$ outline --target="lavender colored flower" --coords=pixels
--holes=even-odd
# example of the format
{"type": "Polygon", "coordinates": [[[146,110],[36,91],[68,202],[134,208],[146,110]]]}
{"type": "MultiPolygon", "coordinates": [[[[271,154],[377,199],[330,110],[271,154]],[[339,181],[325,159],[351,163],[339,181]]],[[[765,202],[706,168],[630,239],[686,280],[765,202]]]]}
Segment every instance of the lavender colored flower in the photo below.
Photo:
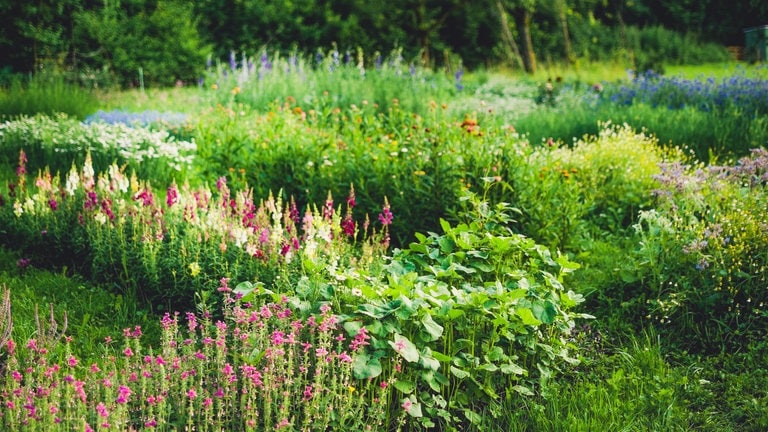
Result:
{"type": "Polygon", "coordinates": [[[237,68],[236,53],[233,51],[230,52],[229,63],[230,68],[232,71],[236,71],[237,68]]]}

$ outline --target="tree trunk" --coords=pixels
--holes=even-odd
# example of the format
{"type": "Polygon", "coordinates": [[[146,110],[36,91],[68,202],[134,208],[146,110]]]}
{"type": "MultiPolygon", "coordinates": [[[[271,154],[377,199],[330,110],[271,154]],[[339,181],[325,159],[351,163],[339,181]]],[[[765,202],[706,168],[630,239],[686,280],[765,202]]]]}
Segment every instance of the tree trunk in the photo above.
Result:
{"type": "Polygon", "coordinates": [[[496,3],[500,21],[502,41],[508,46],[508,54],[511,60],[514,60],[521,69],[524,69],[524,67],[521,54],[512,34],[510,29],[506,11],[501,1],[502,0],[497,0],[496,3]]]}
{"type": "Polygon", "coordinates": [[[524,68],[527,73],[531,74],[535,73],[537,68],[535,54],[532,41],[531,32],[531,28],[532,12],[524,7],[517,7],[514,12],[515,23],[521,38],[521,51],[524,68]]]}
{"type": "Polygon", "coordinates": [[[566,7],[567,6],[563,3],[560,4],[559,14],[564,40],[564,52],[566,60],[569,64],[573,64],[573,56],[567,20],[566,7]]]}

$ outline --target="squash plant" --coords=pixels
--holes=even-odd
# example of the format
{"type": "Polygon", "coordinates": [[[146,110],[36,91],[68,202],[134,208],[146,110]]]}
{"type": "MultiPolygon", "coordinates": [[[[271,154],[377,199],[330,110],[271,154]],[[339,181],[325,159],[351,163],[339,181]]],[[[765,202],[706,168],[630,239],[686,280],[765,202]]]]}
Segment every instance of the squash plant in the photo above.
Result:
{"type": "Polygon", "coordinates": [[[441,219],[442,233],[417,234],[417,240],[406,249],[396,250],[384,273],[386,281],[366,279],[368,297],[366,303],[358,304],[346,319],[347,330],[353,335],[364,325],[372,338],[365,354],[357,359],[354,371],[358,378],[369,378],[381,373],[381,357],[396,357],[402,362],[402,371],[394,385],[402,396],[402,406],[425,427],[434,427],[437,420],[449,429],[466,422],[479,423],[479,409],[492,411],[499,399],[534,395],[563,364],[577,362],[569,353],[566,341],[578,318],[592,318],[588,315],[572,311],[584,298],[563,286],[563,276],[577,269],[579,265],[522,235],[513,233],[509,228],[511,207],[503,203],[493,206],[471,196],[472,210],[464,214],[466,221],[453,226],[441,219]]]}

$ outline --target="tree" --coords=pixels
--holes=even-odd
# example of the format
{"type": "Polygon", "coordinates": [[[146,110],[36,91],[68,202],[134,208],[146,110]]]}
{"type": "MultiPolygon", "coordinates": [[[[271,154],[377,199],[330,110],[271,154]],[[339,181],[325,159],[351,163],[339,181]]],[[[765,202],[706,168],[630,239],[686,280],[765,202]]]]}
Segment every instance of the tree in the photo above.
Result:
{"type": "Polygon", "coordinates": [[[515,27],[520,37],[520,52],[525,71],[530,74],[535,73],[537,66],[536,57],[532,39],[531,28],[533,16],[537,2],[537,0],[500,0],[505,11],[509,13],[513,18],[515,23],[515,27]]]}
{"type": "Polygon", "coordinates": [[[195,82],[202,70],[209,50],[202,42],[196,24],[191,3],[181,0],[135,0],[124,5],[118,0],[104,2],[101,7],[81,12],[77,17],[80,44],[78,48],[82,61],[95,70],[109,69],[121,85],[137,85],[141,74],[148,83],[160,85],[174,85],[178,80],[195,82]]]}

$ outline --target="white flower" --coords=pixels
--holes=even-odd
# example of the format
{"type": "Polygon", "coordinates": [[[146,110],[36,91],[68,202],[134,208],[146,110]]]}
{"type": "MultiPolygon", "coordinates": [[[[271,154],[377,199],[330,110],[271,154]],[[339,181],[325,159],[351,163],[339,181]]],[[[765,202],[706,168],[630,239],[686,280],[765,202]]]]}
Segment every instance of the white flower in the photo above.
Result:
{"type": "Polygon", "coordinates": [[[74,195],[78,187],[80,182],[80,178],[77,171],[75,167],[73,166],[70,171],[67,178],[66,183],[65,190],[70,196],[74,195]]]}

